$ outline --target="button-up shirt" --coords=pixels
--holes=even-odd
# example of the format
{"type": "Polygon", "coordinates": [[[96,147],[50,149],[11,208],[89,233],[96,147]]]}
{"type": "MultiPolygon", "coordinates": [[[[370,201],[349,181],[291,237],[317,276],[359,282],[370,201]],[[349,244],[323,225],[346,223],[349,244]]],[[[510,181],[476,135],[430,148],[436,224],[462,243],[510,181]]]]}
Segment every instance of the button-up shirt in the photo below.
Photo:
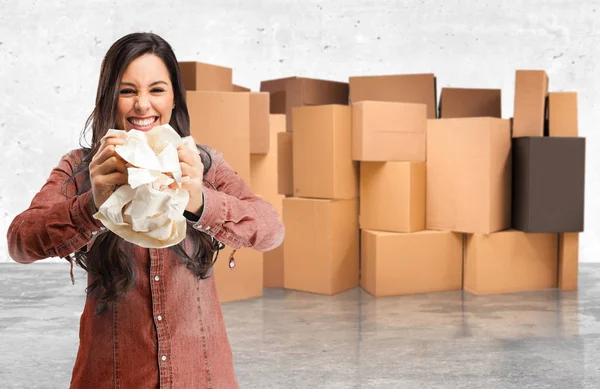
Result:
{"type": "MultiPolygon", "coordinates": [[[[123,241],[122,248],[134,260],[136,283],[116,305],[101,316],[94,315],[98,299],[93,293],[88,294],[80,321],[80,344],[72,374],[71,389],[145,389],[238,388],[231,351],[216,290],[214,275],[200,281],[185,266],[175,252],[169,249],[148,249],[123,241]]],[[[82,148],[66,154],[52,171],[45,184],[35,196],[29,208],[17,216],[10,225],[7,236],[10,256],[17,262],[28,263],[50,257],[70,258],[70,254],[79,250],[89,250],[97,237],[107,231],[101,223],[92,217],[95,211],[90,191],[77,195],[83,175],[63,186],[84,154],[82,148]]],[[[213,161],[206,175],[203,190],[204,204],[201,218],[188,222],[214,239],[235,249],[250,247],[260,251],[268,251],[282,244],[284,229],[280,217],[272,205],[253,194],[248,186],[225,161],[220,153],[210,150],[213,161]]],[[[186,237],[186,250],[192,250],[186,237]]]]}

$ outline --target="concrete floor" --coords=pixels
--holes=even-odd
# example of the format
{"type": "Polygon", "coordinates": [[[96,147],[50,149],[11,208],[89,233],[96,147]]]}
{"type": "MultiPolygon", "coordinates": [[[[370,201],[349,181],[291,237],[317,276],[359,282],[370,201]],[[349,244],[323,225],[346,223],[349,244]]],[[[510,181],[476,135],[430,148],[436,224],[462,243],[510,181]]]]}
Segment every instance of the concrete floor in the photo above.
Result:
{"type": "MultiPolygon", "coordinates": [[[[515,388],[600,388],[600,264],[581,264],[579,292],[562,293],[553,291],[479,297],[458,292],[376,299],[358,289],[331,297],[281,290],[266,290],[263,298],[224,304],[224,311],[241,388],[383,388],[387,389],[468,388],[504,389],[515,388]]],[[[0,264],[0,388],[67,388],[78,342],[78,319],[83,306],[84,272],[78,269],[76,286],[69,285],[68,265],[39,263],[32,265],[0,264]]]]}

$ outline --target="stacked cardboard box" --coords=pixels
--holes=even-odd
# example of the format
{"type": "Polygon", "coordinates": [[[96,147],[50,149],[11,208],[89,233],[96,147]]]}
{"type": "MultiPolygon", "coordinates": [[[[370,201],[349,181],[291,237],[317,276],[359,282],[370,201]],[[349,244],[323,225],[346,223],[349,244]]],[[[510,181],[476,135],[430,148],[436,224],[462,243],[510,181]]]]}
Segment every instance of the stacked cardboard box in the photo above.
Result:
{"type": "Polygon", "coordinates": [[[576,93],[551,93],[548,100],[548,79],[544,71],[517,71],[514,121],[501,119],[501,90],[495,89],[442,88],[438,119],[430,115],[433,106],[423,96],[432,96],[431,87],[435,82],[424,83],[424,75],[410,75],[350,78],[350,92],[354,110],[353,157],[361,162],[360,225],[362,229],[361,286],[377,296],[461,289],[477,294],[515,292],[557,287],[569,290],[577,288],[577,232],[583,230],[583,205],[585,140],[576,137],[577,115],[576,93]],[[427,105],[426,142],[426,169],[416,165],[420,147],[410,135],[417,133],[414,116],[407,115],[410,103],[427,105]],[[434,242],[434,233],[455,233],[459,239],[434,242]],[[411,96],[410,91],[416,84],[419,92],[411,96]],[[437,252],[433,247],[444,245],[448,248],[437,252]],[[426,190],[420,188],[421,177],[426,184],[426,190]],[[456,256],[452,258],[453,247],[457,247],[456,256]],[[423,212],[423,224],[418,217],[423,212]]]}
{"type": "Polygon", "coordinates": [[[513,228],[529,233],[558,233],[558,286],[563,290],[577,290],[578,278],[578,233],[584,230],[585,138],[578,137],[578,125],[577,92],[549,92],[548,76],[544,71],[534,70],[521,70],[516,72],[514,129],[513,134],[513,197],[512,224],[513,228]]]}
{"type": "Polygon", "coordinates": [[[428,129],[427,228],[459,231],[466,234],[464,261],[464,289],[475,294],[514,292],[557,287],[575,289],[577,282],[576,237],[570,234],[583,230],[583,188],[585,139],[570,137],[576,125],[576,103],[573,94],[554,95],[552,113],[547,116],[548,78],[544,71],[516,71],[514,116],[512,130],[510,121],[491,117],[500,112],[499,92],[479,90],[466,96],[455,93],[452,99],[461,100],[453,104],[446,101],[451,94],[442,92],[441,118],[429,121],[428,129]],[[497,108],[483,107],[488,101],[493,101],[497,108]],[[551,126],[555,135],[547,136],[551,126]],[[448,107],[455,107],[454,112],[448,112],[448,107]],[[455,111],[463,111],[462,115],[455,115],[455,111]],[[473,108],[464,110],[468,103],[473,108]]]}
{"type": "Polygon", "coordinates": [[[351,159],[351,109],[348,105],[348,83],[293,77],[285,79],[262,81],[261,90],[271,92],[271,112],[285,113],[287,120],[287,132],[278,134],[279,180],[279,193],[287,196],[283,201],[283,218],[286,229],[284,245],[284,288],[329,295],[335,294],[358,286],[359,250],[358,221],[358,166],[351,159]]]}
{"type": "MultiPolygon", "coordinates": [[[[278,194],[278,145],[277,143],[278,135],[286,132],[285,115],[277,114],[271,114],[268,127],[269,131],[269,147],[267,152],[263,154],[255,153],[251,153],[251,186],[254,192],[273,205],[281,216],[282,213],[284,195],[278,194]]],[[[283,244],[271,251],[263,253],[263,287],[272,288],[283,288],[283,244]]]]}
{"type": "MultiPolygon", "coordinates": [[[[197,143],[206,145],[223,154],[224,158],[234,171],[252,187],[253,166],[252,161],[256,161],[257,169],[261,170],[261,179],[257,183],[263,197],[276,202],[274,187],[277,178],[272,168],[275,157],[271,156],[272,150],[276,150],[271,134],[276,130],[277,124],[271,125],[269,114],[269,93],[252,92],[247,88],[232,84],[232,69],[198,62],[181,62],[180,66],[186,90],[186,99],[191,121],[191,133],[197,143]],[[268,161],[259,161],[258,155],[264,156],[268,161]],[[270,180],[274,183],[271,187],[263,181],[270,180]]],[[[262,296],[263,284],[263,254],[252,249],[240,249],[235,254],[236,266],[233,272],[228,265],[228,260],[233,248],[227,247],[220,253],[214,269],[219,299],[223,302],[262,296]]],[[[271,258],[278,256],[276,252],[264,255],[271,258]]],[[[279,128],[283,125],[280,119],[279,128]]]]}
{"type": "MultiPolygon", "coordinates": [[[[283,288],[330,295],[361,285],[370,294],[382,296],[461,290],[477,294],[516,292],[558,287],[565,290],[577,289],[578,233],[583,230],[583,204],[585,139],[577,137],[577,94],[569,92],[548,92],[548,77],[544,71],[516,71],[514,119],[502,119],[500,89],[442,88],[438,111],[435,75],[422,74],[350,77],[348,84],[300,77],[263,81],[258,94],[231,83],[231,74],[221,68],[212,70],[210,82],[201,76],[187,77],[189,85],[207,85],[219,91],[188,91],[193,134],[221,152],[258,194],[274,204],[282,214],[286,230],[284,245],[263,257],[251,250],[238,259],[237,273],[229,271],[224,260],[216,269],[226,301],[261,294],[262,286],[283,288]],[[222,81],[213,79],[219,73],[222,81]]],[[[188,68],[197,72],[204,67],[197,64],[188,68]]]]}
{"type": "Polygon", "coordinates": [[[285,288],[330,295],[358,286],[359,250],[358,221],[358,168],[351,158],[351,108],[346,105],[322,105],[294,108],[293,113],[293,197],[284,198],[283,217],[286,228],[286,239],[284,245],[284,284],[285,288]]]}
{"type": "Polygon", "coordinates": [[[360,162],[361,287],[374,296],[384,296],[457,290],[461,289],[462,269],[462,236],[454,232],[425,230],[427,119],[436,116],[435,79],[433,74],[420,75],[350,77],[350,86],[353,114],[353,159],[360,162]]]}

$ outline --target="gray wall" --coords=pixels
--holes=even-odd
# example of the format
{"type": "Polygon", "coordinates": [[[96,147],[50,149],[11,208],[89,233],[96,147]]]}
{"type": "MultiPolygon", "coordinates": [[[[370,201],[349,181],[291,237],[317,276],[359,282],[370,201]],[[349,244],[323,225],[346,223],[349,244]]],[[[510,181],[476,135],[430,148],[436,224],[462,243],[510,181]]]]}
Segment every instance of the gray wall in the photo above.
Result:
{"type": "Polygon", "coordinates": [[[0,141],[3,153],[0,163],[0,261],[9,261],[4,235],[12,218],[26,208],[52,168],[66,151],[78,147],[79,133],[92,108],[101,60],[109,46],[122,35],[139,30],[156,32],[172,43],[179,60],[196,60],[233,67],[235,83],[258,90],[260,80],[295,75],[345,81],[352,75],[436,72],[439,86],[503,88],[503,118],[512,116],[515,69],[545,69],[549,74],[551,91],[579,91],[580,135],[587,137],[586,211],[585,230],[580,239],[581,261],[600,262],[600,181],[598,174],[600,155],[597,126],[600,116],[596,91],[600,86],[600,1],[528,0],[500,1],[429,0],[371,1],[214,1],[72,1],[0,0],[0,141]]]}

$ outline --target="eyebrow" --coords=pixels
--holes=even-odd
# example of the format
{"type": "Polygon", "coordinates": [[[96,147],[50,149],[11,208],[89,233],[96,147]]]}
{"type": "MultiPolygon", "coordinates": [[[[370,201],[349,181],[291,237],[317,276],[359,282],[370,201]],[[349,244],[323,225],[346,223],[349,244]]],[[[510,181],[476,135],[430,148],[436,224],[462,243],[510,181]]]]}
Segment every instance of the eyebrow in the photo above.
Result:
{"type": "MultiPolygon", "coordinates": [[[[168,85],[167,82],[160,80],[158,81],[156,81],[150,84],[150,87],[160,84],[168,85]]],[[[129,86],[136,87],[136,84],[131,82],[121,82],[120,84],[125,86],[129,86]]]]}

